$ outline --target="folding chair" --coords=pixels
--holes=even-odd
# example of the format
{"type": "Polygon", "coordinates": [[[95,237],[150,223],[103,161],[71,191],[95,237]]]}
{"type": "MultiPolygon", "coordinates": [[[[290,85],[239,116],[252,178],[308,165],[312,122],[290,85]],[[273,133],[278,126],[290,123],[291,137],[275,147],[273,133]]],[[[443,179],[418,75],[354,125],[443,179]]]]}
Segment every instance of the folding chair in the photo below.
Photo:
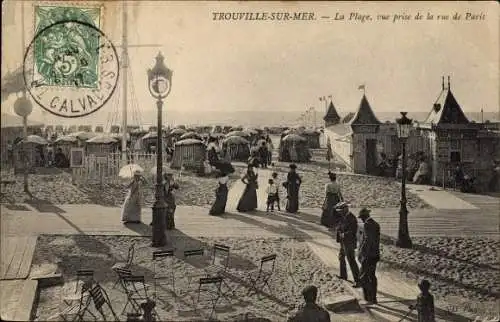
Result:
{"type": "Polygon", "coordinates": [[[94,314],[88,310],[91,300],[90,296],[89,291],[95,283],[94,274],[94,270],[77,270],[76,277],[75,292],[69,296],[63,298],[63,302],[68,306],[58,315],[65,321],[82,321],[85,313],[89,313],[91,315],[95,318],[94,314]],[[70,318],[71,315],[74,318],[70,318]]]}
{"type": "MultiPolygon", "coordinates": [[[[214,244],[212,253],[211,262],[209,266],[205,268],[205,272],[207,273],[207,277],[212,277],[216,276],[227,277],[227,271],[229,267],[230,253],[230,247],[220,244],[214,244]]],[[[227,283],[223,278],[222,282],[231,292],[234,296],[234,291],[227,283]]],[[[221,294],[226,298],[225,294],[221,294]]]]}
{"type": "Polygon", "coordinates": [[[80,299],[77,304],[67,306],[62,312],[58,314],[60,318],[64,321],[84,321],[83,317],[84,317],[85,313],[89,313],[94,319],[98,318],[90,311],[89,312],[89,308],[91,301],[91,297],[86,293],[90,290],[82,290],[80,297],[80,299]]]}
{"type": "Polygon", "coordinates": [[[199,281],[196,303],[194,303],[195,307],[195,310],[197,310],[200,303],[200,297],[203,290],[208,296],[208,300],[211,304],[211,310],[210,317],[211,319],[216,307],[217,303],[221,295],[221,287],[223,280],[223,278],[219,276],[215,277],[210,277],[200,278],[199,281]]]}
{"type": "Polygon", "coordinates": [[[124,289],[123,280],[124,277],[128,276],[132,276],[132,274],[131,270],[127,268],[122,268],[118,267],[114,269],[114,271],[117,275],[117,279],[112,288],[113,289],[119,284],[121,284],[122,288],[123,289],[124,289]]]}
{"type": "MultiPolygon", "coordinates": [[[[112,270],[116,272],[117,269],[123,269],[121,268],[129,269],[132,265],[135,253],[135,245],[134,243],[129,247],[128,252],[126,262],[118,262],[116,263],[112,266],[112,270]]],[[[117,283],[115,283],[113,287],[113,289],[116,287],[117,283]]]]}
{"type": "Polygon", "coordinates": [[[158,293],[157,288],[166,285],[171,284],[173,290],[175,293],[175,282],[174,259],[174,250],[167,250],[165,251],[157,251],[153,252],[153,271],[154,293],[154,298],[158,300],[158,293]],[[165,268],[168,272],[162,271],[161,268],[165,268]],[[170,280],[170,284],[168,281],[165,280],[170,280]]]}
{"type": "MultiPolygon", "coordinates": [[[[121,314],[123,314],[130,303],[134,312],[139,314],[141,311],[140,302],[149,300],[149,298],[146,285],[144,276],[136,276],[132,275],[130,276],[123,276],[122,280],[124,289],[126,293],[127,299],[126,305],[125,305],[121,314]]],[[[157,317],[156,310],[155,312],[157,317]]]]}
{"type": "Polygon", "coordinates": [[[94,270],[77,270],[76,275],[76,280],[74,293],[63,298],[64,303],[69,306],[76,301],[80,301],[83,295],[88,296],[87,290],[91,288],[95,282],[94,275],[94,270]]]}
{"type": "Polygon", "coordinates": [[[206,273],[201,268],[199,269],[195,268],[196,265],[201,265],[200,261],[204,258],[205,254],[204,249],[195,249],[193,250],[187,250],[183,253],[185,261],[191,264],[190,267],[185,270],[184,274],[188,280],[188,287],[190,286],[193,279],[198,279],[204,277],[206,277],[206,273]]]}
{"type": "Polygon", "coordinates": [[[98,284],[97,284],[91,289],[90,290],[90,296],[93,302],[96,309],[101,315],[104,321],[106,321],[106,316],[103,310],[104,303],[105,305],[106,303],[113,316],[113,320],[111,321],[118,321],[119,319],[114,310],[112,307],[110,300],[105,290],[98,284]]]}
{"type": "Polygon", "coordinates": [[[252,272],[249,276],[251,286],[249,290],[248,294],[252,293],[252,291],[258,292],[260,286],[260,290],[263,290],[264,286],[267,286],[270,291],[272,291],[269,284],[269,281],[272,276],[274,272],[275,267],[275,263],[277,255],[275,254],[271,254],[261,258],[259,270],[252,272]]]}

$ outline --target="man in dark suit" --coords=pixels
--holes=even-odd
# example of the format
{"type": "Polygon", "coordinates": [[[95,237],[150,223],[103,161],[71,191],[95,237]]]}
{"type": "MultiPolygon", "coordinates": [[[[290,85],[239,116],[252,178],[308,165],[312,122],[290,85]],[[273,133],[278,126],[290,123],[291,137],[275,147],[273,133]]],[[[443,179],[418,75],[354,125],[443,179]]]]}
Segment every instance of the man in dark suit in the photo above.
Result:
{"type": "Polygon", "coordinates": [[[364,231],[362,241],[359,250],[358,259],[361,264],[360,281],[363,291],[365,300],[370,303],[374,304],[378,303],[376,298],[377,292],[376,263],[380,260],[380,227],[378,223],[370,217],[370,211],[365,208],[360,210],[358,217],[364,222],[364,231]]]}
{"type": "Polygon", "coordinates": [[[359,268],[357,262],[356,263],[355,251],[357,244],[357,237],[358,223],[356,218],[349,210],[348,205],[344,202],[340,202],[335,207],[336,212],[340,214],[340,224],[337,233],[337,241],[342,245],[339,252],[340,274],[339,278],[346,280],[348,276],[346,264],[346,257],[350,267],[354,282],[354,287],[359,287],[359,268]]]}

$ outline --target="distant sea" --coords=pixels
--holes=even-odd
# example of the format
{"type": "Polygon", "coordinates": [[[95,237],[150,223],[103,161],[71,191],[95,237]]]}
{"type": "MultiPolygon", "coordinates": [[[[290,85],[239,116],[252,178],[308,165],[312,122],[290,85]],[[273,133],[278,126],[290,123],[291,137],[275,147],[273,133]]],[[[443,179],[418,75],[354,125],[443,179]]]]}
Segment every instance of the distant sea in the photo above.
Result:
{"type": "MultiPolygon", "coordinates": [[[[304,122],[299,120],[302,112],[298,111],[219,111],[182,112],[173,110],[163,114],[164,124],[173,125],[230,125],[234,126],[239,125],[246,127],[271,126],[287,126],[291,125],[304,124],[304,122]]],[[[45,124],[58,125],[100,125],[105,126],[111,123],[106,117],[94,115],[80,119],[63,119],[50,115],[47,112],[42,119],[37,119],[45,124]]],[[[156,111],[142,111],[140,115],[141,122],[143,126],[148,126],[155,125],[156,121],[156,111]]],[[[388,121],[393,121],[400,116],[398,112],[377,112],[376,115],[379,120],[383,122],[388,121]]],[[[429,112],[409,112],[408,117],[418,121],[424,121],[429,112]]],[[[499,113],[489,112],[485,112],[483,117],[485,121],[498,122],[500,121],[499,113]]],[[[481,112],[472,112],[465,115],[472,121],[481,122],[481,112]]],[[[316,126],[323,126],[323,113],[316,113],[316,126]]],[[[134,125],[137,123],[136,118],[129,114],[129,125],[134,125]]],[[[121,115],[116,115],[113,124],[119,125],[121,115]]],[[[312,126],[314,122],[314,118],[312,115],[307,122],[307,126],[312,126]]],[[[346,116],[343,113],[341,117],[346,116]]]]}

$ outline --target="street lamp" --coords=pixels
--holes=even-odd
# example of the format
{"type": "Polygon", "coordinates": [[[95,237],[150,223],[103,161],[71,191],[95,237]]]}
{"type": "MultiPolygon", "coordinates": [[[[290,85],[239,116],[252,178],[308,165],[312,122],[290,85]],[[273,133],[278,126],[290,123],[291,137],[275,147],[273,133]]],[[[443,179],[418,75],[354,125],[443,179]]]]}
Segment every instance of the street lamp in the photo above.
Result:
{"type": "Polygon", "coordinates": [[[399,214],[400,215],[399,219],[398,238],[396,242],[396,246],[403,248],[412,248],[412,242],[409,235],[408,222],[408,214],[406,194],[406,157],[406,144],[407,140],[410,135],[410,131],[412,127],[412,120],[406,117],[407,112],[400,112],[402,117],[396,120],[397,126],[397,134],[400,141],[402,145],[402,179],[401,202],[399,214]]]}
{"type": "Polygon", "coordinates": [[[153,212],[152,231],[152,247],[160,247],[165,246],[167,242],[165,233],[166,227],[166,205],[163,194],[163,188],[162,139],[162,114],[163,100],[167,97],[170,92],[171,88],[172,71],[165,66],[164,62],[164,58],[162,54],[158,53],[155,66],[148,70],[148,87],[151,94],[156,100],[157,110],[157,166],[155,200],[154,204],[152,208],[153,212]]]}
{"type": "Polygon", "coordinates": [[[28,134],[27,127],[27,118],[31,113],[33,109],[32,102],[26,97],[26,93],[27,92],[23,91],[23,95],[16,100],[14,104],[14,110],[16,114],[23,118],[23,138],[22,147],[23,155],[24,177],[24,192],[29,194],[28,179],[28,171],[27,152],[25,147],[28,134]]]}

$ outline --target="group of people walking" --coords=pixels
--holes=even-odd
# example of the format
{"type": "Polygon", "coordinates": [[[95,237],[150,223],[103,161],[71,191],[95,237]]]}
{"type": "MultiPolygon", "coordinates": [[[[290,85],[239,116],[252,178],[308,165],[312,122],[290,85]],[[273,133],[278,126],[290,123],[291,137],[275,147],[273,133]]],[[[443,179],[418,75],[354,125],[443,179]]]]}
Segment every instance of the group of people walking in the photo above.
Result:
{"type": "Polygon", "coordinates": [[[365,208],[360,210],[358,217],[364,223],[363,228],[363,232],[358,252],[358,259],[361,266],[360,268],[356,259],[355,251],[358,243],[358,220],[349,210],[348,204],[344,200],[340,186],[337,181],[336,173],[328,172],[330,182],[325,185],[325,196],[320,223],[334,232],[337,241],[340,245],[339,257],[340,271],[339,278],[347,280],[348,276],[347,269],[347,262],[352,272],[354,283],[354,287],[362,287],[365,300],[370,303],[377,303],[376,295],[377,291],[376,265],[380,258],[380,228],[378,223],[370,217],[370,211],[365,208]]]}
{"type": "MultiPolygon", "coordinates": [[[[248,164],[247,169],[241,180],[245,187],[236,208],[238,212],[250,212],[256,210],[258,206],[257,190],[259,189],[258,176],[254,168],[253,164],[248,164]]],[[[285,189],[287,193],[285,210],[290,213],[294,213],[298,212],[299,206],[298,198],[300,185],[302,181],[301,177],[296,173],[296,164],[290,164],[290,170],[287,175],[287,180],[281,184],[285,189]]],[[[218,186],[215,192],[216,198],[209,212],[210,215],[219,215],[224,213],[226,207],[228,195],[228,189],[227,184],[229,180],[227,173],[220,173],[218,180],[218,186]]],[[[277,205],[277,209],[280,210],[280,186],[278,183],[278,172],[272,172],[272,178],[268,180],[268,185],[266,189],[267,196],[266,211],[274,211],[274,206],[277,205]]]]}

